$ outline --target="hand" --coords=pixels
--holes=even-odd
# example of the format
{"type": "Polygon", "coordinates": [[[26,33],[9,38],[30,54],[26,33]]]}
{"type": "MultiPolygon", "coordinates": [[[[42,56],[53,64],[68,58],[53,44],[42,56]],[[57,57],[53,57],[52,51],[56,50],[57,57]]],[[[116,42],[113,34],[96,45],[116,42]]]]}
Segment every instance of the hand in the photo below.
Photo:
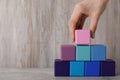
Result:
{"type": "Polygon", "coordinates": [[[103,12],[108,1],[109,0],[84,0],[81,2],[76,4],[74,8],[74,10],[68,24],[69,26],[70,33],[73,43],[75,40],[75,30],[78,29],[82,29],[85,21],[87,17],[90,17],[90,26],[89,27],[91,31],[91,38],[94,38],[95,36],[95,32],[97,27],[98,21],[102,13],[103,12]]]}

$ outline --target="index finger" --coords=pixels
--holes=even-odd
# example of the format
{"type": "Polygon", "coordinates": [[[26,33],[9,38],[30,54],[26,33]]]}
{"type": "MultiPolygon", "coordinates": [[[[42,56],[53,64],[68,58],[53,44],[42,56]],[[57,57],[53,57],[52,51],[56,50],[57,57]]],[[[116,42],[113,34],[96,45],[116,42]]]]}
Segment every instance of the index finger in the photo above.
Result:
{"type": "Polygon", "coordinates": [[[81,11],[79,6],[75,6],[75,7],[72,14],[70,19],[69,22],[69,29],[71,37],[73,42],[75,41],[75,32],[76,26],[79,20],[82,15],[81,11]]]}

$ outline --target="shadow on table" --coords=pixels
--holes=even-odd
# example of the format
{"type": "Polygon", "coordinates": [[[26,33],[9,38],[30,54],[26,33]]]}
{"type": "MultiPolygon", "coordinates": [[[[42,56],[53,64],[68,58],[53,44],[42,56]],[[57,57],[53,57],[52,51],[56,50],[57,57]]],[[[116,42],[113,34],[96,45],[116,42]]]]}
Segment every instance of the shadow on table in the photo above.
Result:
{"type": "Polygon", "coordinates": [[[107,78],[103,77],[56,77],[55,80],[109,80],[107,78]]]}

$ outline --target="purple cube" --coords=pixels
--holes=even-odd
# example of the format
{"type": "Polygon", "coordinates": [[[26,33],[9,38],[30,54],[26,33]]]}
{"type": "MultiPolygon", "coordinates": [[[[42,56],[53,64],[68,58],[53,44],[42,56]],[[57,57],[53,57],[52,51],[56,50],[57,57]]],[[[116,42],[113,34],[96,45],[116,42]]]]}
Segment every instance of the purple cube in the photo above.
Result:
{"type": "Polygon", "coordinates": [[[108,59],[105,61],[101,61],[101,76],[115,76],[115,61],[108,59]]]}
{"type": "Polygon", "coordinates": [[[58,59],[56,59],[55,62],[54,66],[55,66],[54,70],[55,68],[54,72],[55,70],[54,75],[57,76],[69,76],[70,62],[71,61],[62,61],[58,59]]]}
{"type": "Polygon", "coordinates": [[[75,50],[76,52],[75,47],[74,45],[61,45],[61,60],[66,60],[67,61],[71,60],[75,60],[75,52],[76,54],[75,50]]]}

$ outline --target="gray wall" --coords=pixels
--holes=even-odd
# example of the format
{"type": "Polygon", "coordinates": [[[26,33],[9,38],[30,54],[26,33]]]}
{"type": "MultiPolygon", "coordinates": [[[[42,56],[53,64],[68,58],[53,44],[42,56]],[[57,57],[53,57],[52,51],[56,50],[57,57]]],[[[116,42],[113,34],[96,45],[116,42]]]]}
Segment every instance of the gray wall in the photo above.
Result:
{"type": "MultiPolygon", "coordinates": [[[[0,0],[0,67],[3,68],[24,68],[37,67],[42,68],[53,67],[53,62],[55,58],[60,58],[60,45],[65,43],[65,44],[69,43],[71,44],[70,36],[68,30],[68,26],[67,24],[74,7],[75,4],[82,0],[0,0]]],[[[91,42],[98,44],[105,44],[107,47],[107,57],[116,60],[117,66],[117,71],[120,72],[120,54],[120,8],[120,0],[110,0],[104,13],[101,17],[100,22],[99,20],[98,28],[96,34],[96,38],[91,42]]],[[[86,20],[85,28],[88,28],[89,24],[89,17],[87,21],[86,20]]]]}

